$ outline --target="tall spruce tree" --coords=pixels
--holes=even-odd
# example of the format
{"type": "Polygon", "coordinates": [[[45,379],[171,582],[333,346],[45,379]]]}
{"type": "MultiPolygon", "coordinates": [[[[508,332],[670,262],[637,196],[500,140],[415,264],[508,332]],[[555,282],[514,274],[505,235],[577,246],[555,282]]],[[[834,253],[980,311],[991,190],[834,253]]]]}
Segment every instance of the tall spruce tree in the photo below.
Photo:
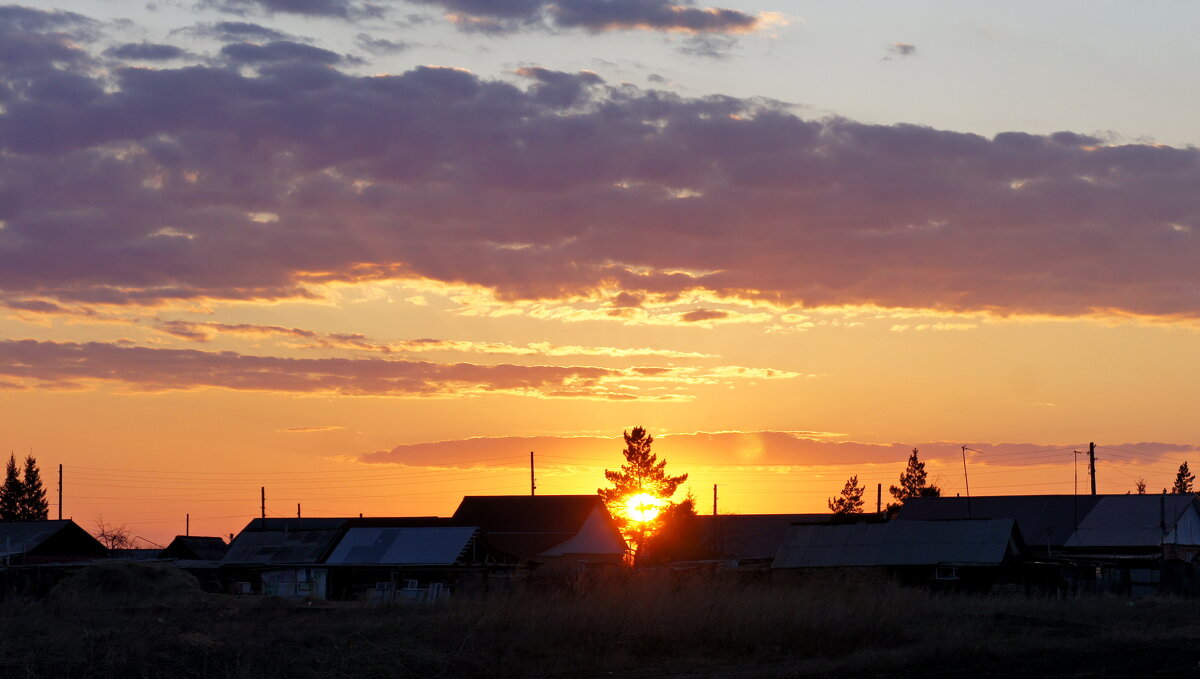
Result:
{"type": "Polygon", "coordinates": [[[651,449],[653,438],[643,427],[636,427],[630,432],[624,432],[625,448],[622,452],[626,462],[617,471],[605,470],[605,477],[614,487],[598,489],[598,494],[605,503],[627,541],[632,559],[636,564],[642,547],[659,526],[659,521],[634,521],[624,509],[630,498],[643,494],[648,495],[662,502],[664,511],[672,507],[670,500],[680,485],[687,480],[688,475],[670,476],[665,473],[666,459],[659,461],[651,449]]]}
{"type": "Polygon", "coordinates": [[[925,463],[920,461],[918,457],[918,449],[914,447],[911,453],[905,470],[899,478],[900,486],[890,486],[889,491],[897,502],[888,504],[886,511],[889,517],[895,515],[906,500],[916,497],[940,497],[941,491],[939,487],[927,483],[927,474],[925,470],[925,463]]]}
{"type": "Polygon", "coordinates": [[[10,454],[10,458],[7,464],[4,482],[0,489],[0,521],[20,521],[20,512],[24,495],[24,485],[20,478],[14,455],[10,454]]]}
{"type": "Polygon", "coordinates": [[[28,521],[47,520],[49,515],[49,505],[40,475],[36,460],[32,455],[28,455],[25,461],[22,485],[23,489],[19,512],[19,520],[28,521]]]}
{"type": "Polygon", "coordinates": [[[1184,461],[1179,468],[1173,485],[1171,491],[1172,494],[1185,494],[1194,492],[1193,487],[1196,475],[1190,472],[1187,461],[1184,461]]]}

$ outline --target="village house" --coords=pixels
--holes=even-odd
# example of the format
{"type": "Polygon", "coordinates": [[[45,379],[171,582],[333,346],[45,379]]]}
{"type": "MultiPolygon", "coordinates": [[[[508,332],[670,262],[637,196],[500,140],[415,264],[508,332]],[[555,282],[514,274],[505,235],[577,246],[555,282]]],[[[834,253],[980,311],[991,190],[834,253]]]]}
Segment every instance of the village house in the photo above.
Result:
{"type": "Polygon", "coordinates": [[[904,504],[897,521],[932,520],[950,521],[971,518],[1014,518],[1029,548],[1025,581],[1042,588],[1068,592],[1099,591],[1140,596],[1162,591],[1200,593],[1200,579],[1197,575],[1197,555],[1200,551],[1200,503],[1193,494],[1171,495],[1128,495],[1044,496],[1002,496],[967,498],[914,498],[904,504]]]}
{"type": "Polygon", "coordinates": [[[1014,519],[964,519],[951,521],[898,521],[839,524],[805,524],[792,526],[772,565],[776,569],[867,569],[879,571],[911,584],[949,583],[985,589],[1001,583],[1016,582],[1020,576],[1017,569],[1024,545],[1014,519]]]}
{"type": "Polygon", "coordinates": [[[457,524],[477,526],[482,529],[487,544],[496,551],[509,556],[542,573],[577,574],[593,568],[618,566],[623,563],[627,546],[615,522],[598,495],[544,495],[540,496],[465,496],[451,519],[457,524]]]}

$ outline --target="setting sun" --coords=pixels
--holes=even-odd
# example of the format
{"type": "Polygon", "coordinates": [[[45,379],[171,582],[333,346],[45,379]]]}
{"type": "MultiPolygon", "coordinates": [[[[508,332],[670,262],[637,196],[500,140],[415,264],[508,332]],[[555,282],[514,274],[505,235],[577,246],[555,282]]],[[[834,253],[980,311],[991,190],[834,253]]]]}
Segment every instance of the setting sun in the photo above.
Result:
{"type": "Polygon", "coordinates": [[[653,521],[657,518],[667,503],[663,500],[646,493],[640,493],[627,498],[622,508],[624,516],[630,520],[639,523],[645,523],[653,521]]]}

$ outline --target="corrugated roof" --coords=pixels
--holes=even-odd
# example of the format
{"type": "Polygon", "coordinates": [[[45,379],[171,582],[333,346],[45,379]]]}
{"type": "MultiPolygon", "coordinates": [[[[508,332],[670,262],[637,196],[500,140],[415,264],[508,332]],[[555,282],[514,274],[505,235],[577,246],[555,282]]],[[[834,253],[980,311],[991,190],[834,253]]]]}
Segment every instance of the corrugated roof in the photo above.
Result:
{"type": "Polygon", "coordinates": [[[778,551],[791,525],[795,523],[829,523],[833,514],[758,514],[754,515],[700,515],[696,517],[704,544],[723,555],[744,559],[758,559],[773,558],[778,551]]]}
{"type": "Polygon", "coordinates": [[[1062,547],[1070,538],[1076,528],[1103,497],[1112,496],[1068,495],[1037,495],[1033,496],[986,496],[969,498],[955,497],[913,498],[906,501],[897,516],[897,520],[945,520],[1010,518],[1016,520],[1022,538],[1030,546],[1062,547]]]}
{"type": "Polygon", "coordinates": [[[1013,519],[938,521],[893,521],[885,523],[863,523],[843,525],[797,525],[791,527],[773,565],[777,568],[900,566],[917,565],[998,565],[1005,559],[1011,542],[1018,539],[1013,519]]]}
{"type": "Polygon", "coordinates": [[[335,565],[451,565],[462,559],[478,529],[474,527],[355,527],[347,530],[325,562],[335,565]]]}
{"type": "Polygon", "coordinates": [[[1196,504],[1195,495],[1136,495],[1098,496],[1100,501],[1081,521],[1079,527],[1064,546],[1069,547],[1089,548],[1156,547],[1162,544],[1164,535],[1173,528],[1182,514],[1196,504]],[[1165,521],[1165,530],[1161,525],[1165,521]]]}
{"type": "Polygon", "coordinates": [[[227,553],[222,561],[223,564],[318,564],[328,552],[339,534],[346,519],[267,519],[264,528],[259,519],[253,521],[230,545],[227,553]]]}

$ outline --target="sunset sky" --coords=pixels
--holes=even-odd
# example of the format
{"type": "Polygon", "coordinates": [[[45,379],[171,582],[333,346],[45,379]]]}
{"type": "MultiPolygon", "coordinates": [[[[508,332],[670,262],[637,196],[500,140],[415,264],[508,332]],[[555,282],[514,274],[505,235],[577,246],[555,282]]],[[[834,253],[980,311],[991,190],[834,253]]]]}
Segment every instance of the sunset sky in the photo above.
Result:
{"type": "Polygon", "coordinates": [[[528,493],[528,452],[536,451],[538,493],[593,493],[621,460],[622,430],[646,426],[672,473],[685,473],[703,511],[716,483],[722,512],[820,512],[851,474],[887,495],[914,446],[945,493],[964,493],[963,445],[972,494],[1070,493],[1087,488],[1085,449],[1096,441],[1100,493],[1126,493],[1140,476],[1157,493],[1200,442],[1200,126],[1199,4],[1179,1],[1070,3],[590,0],[55,0],[0,7],[0,445],[38,458],[56,515],[57,464],[65,466],[64,515],[93,530],[100,519],[160,545],[179,533],[228,535],[259,514],[260,486],[266,486],[268,516],[374,515],[449,515],[463,495],[528,493]]]}

